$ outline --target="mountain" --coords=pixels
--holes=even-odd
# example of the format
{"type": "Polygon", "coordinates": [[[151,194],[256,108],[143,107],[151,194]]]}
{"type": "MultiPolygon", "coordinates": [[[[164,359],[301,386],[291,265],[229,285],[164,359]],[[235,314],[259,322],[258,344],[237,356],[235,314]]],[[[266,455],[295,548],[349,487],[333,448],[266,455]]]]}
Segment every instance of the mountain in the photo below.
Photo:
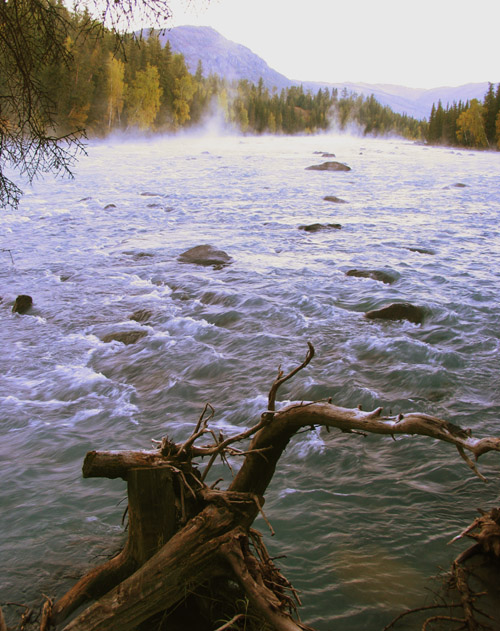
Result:
{"type": "Polygon", "coordinates": [[[179,52],[183,54],[190,72],[195,73],[199,59],[202,63],[204,76],[216,74],[229,80],[247,79],[251,82],[257,84],[261,76],[265,85],[270,88],[274,86],[280,90],[295,84],[285,76],[270,68],[266,62],[246,47],[226,39],[211,27],[180,26],[161,33],[159,37],[163,46],[168,39],[174,52],[179,52]]]}
{"type": "Polygon", "coordinates": [[[279,90],[288,87],[302,85],[304,89],[316,92],[321,88],[337,88],[340,95],[345,88],[347,92],[370,96],[372,93],[379,103],[390,108],[395,112],[408,115],[418,119],[430,117],[432,105],[440,100],[444,107],[455,102],[470,100],[476,98],[482,101],[488,89],[488,83],[473,83],[455,87],[442,87],[430,89],[422,89],[386,84],[309,82],[289,79],[268,66],[266,62],[246,47],[228,40],[211,27],[195,26],[179,26],[160,33],[160,40],[163,46],[168,39],[173,51],[182,53],[191,72],[195,72],[201,59],[204,75],[216,74],[230,81],[244,79],[257,84],[261,76],[266,87],[270,89],[275,87],[279,90]]]}

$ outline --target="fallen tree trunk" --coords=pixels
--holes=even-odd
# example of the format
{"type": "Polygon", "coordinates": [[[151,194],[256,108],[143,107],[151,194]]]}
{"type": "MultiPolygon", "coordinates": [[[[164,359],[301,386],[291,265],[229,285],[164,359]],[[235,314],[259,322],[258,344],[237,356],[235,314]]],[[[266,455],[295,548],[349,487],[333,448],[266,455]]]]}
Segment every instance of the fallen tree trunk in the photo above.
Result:
{"type": "MultiPolygon", "coordinates": [[[[250,604],[253,613],[270,628],[279,631],[295,631],[307,629],[296,617],[293,588],[273,565],[263,546],[251,532],[251,526],[263,505],[265,492],[274,474],[279,458],[293,436],[303,427],[333,427],[345,432],[360,432],[390,435],[422,435],[453,444],[472,470],[482,477],[467,451],[477,460],[484,453],[500,450],[500,438],[474,439],[471,433],[445,420],[423,414],[383,416],[381,408],[369,412],[335,406],[330,401],[293,404],[275,411],[275,399],[279,387],[308,364],[315,354],[311,344],[305,361],[285,376],[280,371],[269,393],[268,407],[254,426],[232,437],[217,435],[209,427],[208,405],[204,410],[192,435],[183,444],[175,444],[165,437],[154,451],[88,452],[83,467],[83,477],[123,478],[128,483],[129,531],[127,544],[120,555],[84,577],[53,606],[46,625],[58,625],[86,601],[96,601],[64,627],[64,631],[131,631],[156,614],[173,608],[208,582],[223,579],[227,585],[237,583],[250,604]],[[242,466],[226,490],[210,489],[204,481],[216,457],[224,459],[232,453],[244,457],[242,466]],[[196,460],[200,456],[209,457],[208,463],[199,473],[196,460]],[[249,437],[251,441],[245,452],[234,446],[249,437]],[[206,435],[211,436],[212,443],[199,446],[196,442],[206,435]],[[254,542],[255,554],[250,551],[250,541],[254,542]]],[[[244,614],[236,613],[231,629],[244,614]]]]}

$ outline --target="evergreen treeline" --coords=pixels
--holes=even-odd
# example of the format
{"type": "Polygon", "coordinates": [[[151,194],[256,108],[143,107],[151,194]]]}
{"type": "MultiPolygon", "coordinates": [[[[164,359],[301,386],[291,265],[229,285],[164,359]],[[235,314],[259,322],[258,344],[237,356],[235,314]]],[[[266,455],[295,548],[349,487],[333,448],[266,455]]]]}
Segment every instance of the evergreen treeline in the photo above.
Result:
{"type": "Polygon", "coordinates": [[[291,87],[278,93],[265,87],[261,79],[257,86],[245,80],[233,84],[215,75],[204,77],[201,61],[194,75],[188,72],[183,55],[173,53],[168,42],[163,48],[158,37],[154,32],[143,38],[125,36],[118,47],[114,35],[98,25],[101,37],[93,37],[88,25],[91,21],[88,15],[69,12],[59,3],[59,10],[66,12],[70,27],[65,40],[70,56],[65,62],[54,62],[44,67],[38,80],[53,104],[53,119],[58,127],[57,132],[62,133],[85,128],[88,134],[102,136],[116,129],[135,129],[157,131],[172,131],[200,123],[217,109],[223,112],[226,121],[243,132],[258,133],[312,133],[334,125],[341,129],[354,125],[366,134],[381,134],[394,133],[410,138],[422,138],[425,134],[425,123],[395,113],[379,104],[372,96],[367,98],[343,92],[340,98],[336,90],[320,89],[315,95],[304,91],[302,87],[291,87]]]}
{"type": "Polygon", "coordinates": [[[493,83],[489,83],[488,90],[482,103],[477,99],[473,99],[464,103],[460,102],[449,105],[444,109],[440,100],[437,106],[433,105],[427,131],[427,141],[432,144],[439,144],[459,146],[474,148],[495,148],[500,149],[500,82],[497,86],[496,91],[493,83]]]}

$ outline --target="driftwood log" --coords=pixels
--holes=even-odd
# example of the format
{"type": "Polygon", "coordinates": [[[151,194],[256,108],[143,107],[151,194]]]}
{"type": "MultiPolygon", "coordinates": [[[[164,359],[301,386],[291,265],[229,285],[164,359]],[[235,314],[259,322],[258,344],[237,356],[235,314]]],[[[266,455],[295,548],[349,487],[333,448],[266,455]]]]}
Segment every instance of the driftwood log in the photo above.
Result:
{"type": "MultiPolygon", "coordinates": [[[[123,478],[128,486],[128,540],[121,553],[85,576],[67,593],[54,603],[47,599],[42,618],[41,631],[54,627],[66,631],[128,631],[152,628],[147,621],[159,615],[168,621],[168,615],[188,599],[190,612],[200,616],[196,629],[242,629],[244,618],[250,630],[252,620],[259,620],[260,628],[278,631],[303,631],[309,628],[299,620],[296,606],[301,604],[295,592],[270,559],[259,534],[250,527],[257,515],[263,512],[264,496],[280,457],[292,437],[303,428],[328,427],[347,432],[359,432],[389,435],[422,435],[452,443],[475,474],[483,478],[476,465],[477,459],[488,451],[500,451],[500,438],[474,438],[469,430],[464,430],[445,420],[418,413],[386,417],[380,408],[370,412],[334,406],[330,401],[296,403],[276,410],[276,396],[280,386],[309,364],[315,353],[310,344],[305,360],[287,375],[280,370],[270,390],[267,408],[253,427],[227,438],[211,429],[212,407],[206,405],[192,434],[184,443],[176,444],[165,437],[152,451],[89,452],[83,464],[83,477],[123,478]],[[231,455],[239,455],[244,459],[241,467],[225,490],[208,487],[205,481],[209,470],[217,458],[226,459],[231,455]],[[207,592],[221,600],[226,622],[221,623],[221,608],[211,614],[203,599],[207,592]],[[238,593],[247,605],[244,611],[234,609],[238,593]],[[251,443],[243,450],[235,445],[249,439],[251,443]],[[199,461],[203,457],[209,459],[201,471],[199,461]]],[[[472,536],[472,529],[485,524],[484,520],[462,534],[472,536]]]]}

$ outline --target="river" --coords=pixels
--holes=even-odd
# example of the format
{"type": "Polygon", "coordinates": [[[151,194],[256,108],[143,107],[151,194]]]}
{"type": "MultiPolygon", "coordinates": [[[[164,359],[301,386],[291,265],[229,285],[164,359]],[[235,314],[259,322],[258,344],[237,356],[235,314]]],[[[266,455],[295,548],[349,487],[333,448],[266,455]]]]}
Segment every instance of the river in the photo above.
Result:
{"type": "MultiPolygon", "coordinates": [[[[82,480],[81,467],[86,452],[93,449],[150,449],[154,438],[186,439],[207,401],[215,408],[214,424],[228,433],[253,424],[266,407],[267,393],[280,365],[285,371],[303,360],[310,340],[318,353],[310,366],[280,390],[280,402],[332,398],[337,405],[370,409],[380,406],[393,413],[418,411],[446,418],[482,436],[498,434],[500,411],[500,233],[500,154],[432,148],[397,139],[373,139],[330,134],[306,137],[236,137],[207,135],[117,140],[91,143],[72,180],[45,178],[28,187],[17,211],[2,210],[0,286],[3,351],[0,357],[0,511],[0,601],[34,602],[43,594],[60,595],[90,566],[97,564],[123,541],[122,516],[126,491],[123,481],[82,480]],[[426,307],[424,323],[368,321],[363,312],[401,300],[426,307]],[[180,263],[177,256],[192,246],[206,243],[225,250],[234,262],[222,270],[180,263]],[[145,334],[135,345],[101,341],[106,334],[138,329],[145,334]],[[352,269],[384,270],[395,278],[392,284],[345,274],[352,269]],[[309,171],[306,166],[335,159],[352,167],[348,172],[309,171]],[[16,295],[31,294],[35,304],[27,315],[10,313],[16,295]],[[310,223],[339,223],[343,228],[312,233],[298,228],[310,223]],[[129,317],[141,308],[150,312],[148,321],[136,322],[129,317]],[[323,200],[334,195],[346,203],[323,200]]],[[[476,509],[497,506],[500,463],[493,453],[485,456],[479,468],[492,481],[487,485],[473,475],[452,447],[426,438],[361,436],[319,431],[297,435],[283,457],[266,498],[266,513],[277,534],[272,539],[262,518],[256,521],[273,555],[287,555],[277,563],[302,596],[302,618],[320,631],[380,629],[404,609],[423,605],[430,578],[447,566],[466,544],[445,545],[477,516],[476,509]]],[[[220,467],[213,474],[231,477],[229,471],[220,467]]],[[[20,610],[8,606],[6,614],[15,617],[20,610]]]]}

